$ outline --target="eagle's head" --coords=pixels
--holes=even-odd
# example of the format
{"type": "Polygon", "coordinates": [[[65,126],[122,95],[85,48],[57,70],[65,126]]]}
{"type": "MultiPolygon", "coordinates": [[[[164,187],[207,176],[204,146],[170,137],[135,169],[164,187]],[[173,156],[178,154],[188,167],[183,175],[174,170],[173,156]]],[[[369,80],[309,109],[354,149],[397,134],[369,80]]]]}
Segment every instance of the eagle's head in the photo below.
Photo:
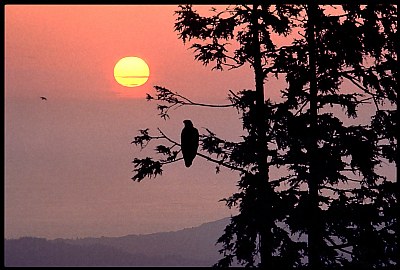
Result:
{"type": "Polygon", "coordinates": [[[193,127],[193,122],[192,124],[191,120],[184,120],[183,122],[186,128],[187,127],[193,127]]]}

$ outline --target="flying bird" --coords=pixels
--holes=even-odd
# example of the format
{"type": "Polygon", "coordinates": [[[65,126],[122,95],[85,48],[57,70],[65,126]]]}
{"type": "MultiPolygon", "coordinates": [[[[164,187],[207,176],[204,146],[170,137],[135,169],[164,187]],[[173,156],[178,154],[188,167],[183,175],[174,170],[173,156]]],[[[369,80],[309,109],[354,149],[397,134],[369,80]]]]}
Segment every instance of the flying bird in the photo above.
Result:
{"type": "Polygon", "coordinates": [[[47,100],[47,98],[43,96],[39,97],[42,99],[40,100],[47,100]]]}
{"type": "Polygon", "coordinates": [[[192,122],[190,121],[192,120],[183,120],[184,126],[183,130],[182,128],[181,137],[181,148],[185,164],[186,167],[190,167],[197,153],[197,151],[199,144],[199,134],[198,129],[194,127],[192,122]]]}

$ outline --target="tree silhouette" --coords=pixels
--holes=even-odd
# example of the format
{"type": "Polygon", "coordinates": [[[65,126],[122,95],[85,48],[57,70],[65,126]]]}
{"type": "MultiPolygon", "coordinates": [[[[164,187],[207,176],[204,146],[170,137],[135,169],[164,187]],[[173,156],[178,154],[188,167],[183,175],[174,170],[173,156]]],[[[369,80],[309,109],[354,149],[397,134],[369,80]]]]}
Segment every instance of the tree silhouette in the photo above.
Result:
{"type": "MultiPolygon", "coordinates": [[[[240,213],[232,218],[218,242],[223,244],[221,251],[223,258],[215,265],[226,267],[235,259],[242,265],[283,268],[301,268],[307,265],[312,269],[334,268],[359,266],[365,268],[397,265],[398,239],[394,233],[398,228],[399,183],[378,174],[377,168],[385,160],[398,164],[397,140],[398,110],[380,108],[387,103],[396,104],[398,100],[396,75],[398,66],[395,47],[397,20],[397,7],[393,5],[344,5],[340,6],[296,5],[271,5],[256,3],[251,6],[244,5],[230,6],[221,11],[214,10],[214,15],[207,17],[200,16],[191,5],[179,6],[175,28],[184,43],[196,40],[191,46],[195,53],[195,59],[218,70],[239,68],[248,64],[254,70],[255,90],[229,91],[230,105],[212,105],[196,103],[164,87],[155,86],[156,96],[147,95],[147,99],[158,101],[159,115],[168,120],[170,108],[183,106],[233,107],[240,113],[245,134],[241,141],[233,142],[218,138],[212,131],[200,135],[200,151],[197,155],[217,164],[216,173],[223,166],[239,172],[238,192],[225,200],[227,207],[237,207],[240,213]],[[288,85],[285,89],[281,89],[282,101],[274,102],[264,96],[264,87],[269,75],[284,77],[288,85]],[[346,118],[358,120],[357,109],[372,102],[375,106],[375,114],[368,123],[345,124],[346,118]],[[289,45],[277,45],[274,41],[278,35],[288,37],[289,45]],[[279,169],[282,176],[278,179],[270,178],[270,168],[279,169]],[[293,235],[308,234],[308,242],[296,240],[293,235]],[[353,88],[343,90],[343,80],[350,83],[353,88]],[[346,113],[339,117],[338,106],[346,113]],[[293,34],[293,29],[298,29],[299,37],[293,34]],[[231,42],[237,46],[233,50],[231,42]]],[[[159,129],[159,135],[150,135],[148,129],[143,129],[132,143],[145,147],[151,140],[165,140],[167,144],[157,145],[156,151],[162,158],[134,158],[135,174],[133,180],[137,181],[162,174],[163,165],[179,161],[180,144],[172,140],[159,129]]]]}
{"type": "MultiPolygon", "coordinates": [[[[309,250],[310,268],[321,269],[320,262],[325,266],[343,265],[347,263],[336,260],[338,252],[351,254],[353,263],[363,261],[363,267],[373,267],[391,265],[397,259],[391,250],[394,246],[393,228],[394,216],[391,209],[395,206],[393,183],[376,173],[376,168],[382,164],[382,154],[379,144],[379,127],[372,125],[345,126],[341,119],[331,114],[317,112],[335,104],[342,106],[348,117],[357,117],[357,107],[370,99],[377,105],[379,101],[396,97],[395,65],[387,65],[383,59],[396,59],[396,54],[392,47],[396,25],[395,7],[389,5],[383,6],[370,5],[363,8],[356,5],[342,6],[343,13],[339,15],[330,15],[324,12],[324,6],[315,7],[311,4],[304,26],[308,35],[289,48],[284,48],[279,61],[287,72],[286,79],[289,83],[288,100],[307,100],[310,108],[303,116],[306,122],[301,126],[309,126],[310,136],[304,127],[306,134],[301,141],[310,143],[311,147],[315,147],[315,139],[319,147],[310,150],[310,163],[308,180],[309,186],[308,210],[312,213],[311,221],[303,227],[309,227],[309,250]],[[343,79],[347,79],[360,90],[358,94],[355,90],[350,94],[340,94],[339,90],[343,79]],[[344,222],[344,212],[350,209],[364,213],[364,219],[356,221],[356,215],[344,222]],[[306,57],[293,59],[293,53],[299,53],[310,50],[308,64],[306,57]],[[349,189],[343,188],[349,181],[359,183],[359,187],[349,189]],[[350,172],[356,176],[361,173],[361,178],[355,180],[348,176],[350,172]],[[381,240],[376,242],[366,240],[368,235],[381,240]],[[310,84],[309,97],[305,92],[306,88],[300,86],[310,84]],[[291,85],[302,88],[290,91],[291,85]],[[373,260],[369,253],[379,254],[373,260]],[[327,189],[334,193],[326,197],[327,189]],[[376,33],[374,40],[370,38],[371,33],[376,33]],[[316,208],[316,199],[321,208],[316,208]],[[311,128],[316,121],[316,129],[311,128]],[[370,231],[362,235],[361,231],[370,231]],[[307,69],[310,76],[307,80],[307,69]],[[338,209],[338,202],[342,203],[338,209]],[[350,227],[352,232],[347,232],[350,227]],[[336,227],[339,223],[342,227],[336,227]],[[377,214],[379,218],[374,219],[377,214]]],[[[388,119],[385,125],[390,129],[396,122],[388,119]]],[[[393,154],[397,141],[391,139],[392,146],[393,154]]],[[[298,227],[298,220],[293,219],[292,224],[298,227]]]]}

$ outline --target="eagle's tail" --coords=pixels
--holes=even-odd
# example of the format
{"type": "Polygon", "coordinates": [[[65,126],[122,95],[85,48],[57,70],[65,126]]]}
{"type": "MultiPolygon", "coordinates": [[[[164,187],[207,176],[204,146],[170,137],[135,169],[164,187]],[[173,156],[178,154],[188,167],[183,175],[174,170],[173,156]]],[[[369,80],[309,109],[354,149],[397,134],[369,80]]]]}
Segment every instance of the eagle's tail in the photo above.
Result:
{"type": "Polygon", "coordinates": [[[185,160],[185,165],[186,167],[190,167],[192,165],[192,161],[190,160],[185,160]]]}

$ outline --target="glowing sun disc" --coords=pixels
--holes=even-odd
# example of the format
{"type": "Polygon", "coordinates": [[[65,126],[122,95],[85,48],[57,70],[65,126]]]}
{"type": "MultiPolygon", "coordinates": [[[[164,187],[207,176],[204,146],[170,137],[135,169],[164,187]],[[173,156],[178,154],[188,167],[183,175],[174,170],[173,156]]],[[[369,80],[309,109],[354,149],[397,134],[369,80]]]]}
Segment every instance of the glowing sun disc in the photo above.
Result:
{"type": "Polygon", "coordinates": [[[142,85],[146,83],[149,77],[149,68],[145,61],[138,57],[124,57],[117,62],[114,68],[114,76],[116,81],[120,84],[127,87],[136,87],[142,85]]]}

